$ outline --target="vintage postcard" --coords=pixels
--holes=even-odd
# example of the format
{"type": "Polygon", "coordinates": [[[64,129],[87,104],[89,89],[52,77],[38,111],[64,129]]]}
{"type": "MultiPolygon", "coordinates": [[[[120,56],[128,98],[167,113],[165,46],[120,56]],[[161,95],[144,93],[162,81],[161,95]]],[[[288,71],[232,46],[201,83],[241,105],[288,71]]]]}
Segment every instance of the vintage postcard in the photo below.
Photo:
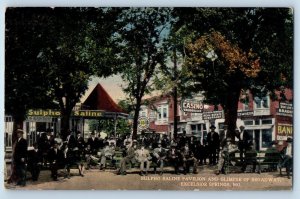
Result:
{"type": "Polygon", "coordinates": [[[7,189],[28,190],[198,190],[293,190],[293,62],[294,14],[292,8],[260,8],[155,7],[7,7],[5,14],[5,127],[4,132],[5,147],[4,184],[7,189]]]}

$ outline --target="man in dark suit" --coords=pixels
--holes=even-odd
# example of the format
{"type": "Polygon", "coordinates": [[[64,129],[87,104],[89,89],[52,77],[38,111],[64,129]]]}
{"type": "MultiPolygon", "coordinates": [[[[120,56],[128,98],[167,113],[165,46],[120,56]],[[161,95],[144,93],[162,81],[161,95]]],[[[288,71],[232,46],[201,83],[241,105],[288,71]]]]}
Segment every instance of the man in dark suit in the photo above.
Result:
{"type": "Polygon", "coordinates": [[[242,125],[238,128],[240,128],[240,131],[237,137],[238,137],[238,146],[240,153],[240,159],[241,163],[243,163],[246,150],[248,150],[249,149],[250,137],[247,131],[245,131],[245,127],[246,126],[242,125]]]}
{"type": "Polygon", "coordinates": [[[58,144],[56,141],[53,146],[53,148],[51,148],[48,154],[48,158],[50,162],[51,174],[52,179],[55,181],[57,181],[58,174],[57,173],[58,169],[60,169],[64,168],[65,165],[64,156],[63,152],[59,149],[58,144]]]}
{"type": "Polygon", "coordinates": [[[65,142],[66,143],[67,143],[69,149],[73,150],[76,146],[77,142],[76,144],[76,137],[75,139],[74,135],[72,135],[71,131],[67,131],[67,136],[65,142]]]}
{"type": "MultiPolygon", "coordinates": [[[[158,142],[158,147],[153,150],[152,157],[153,155],[152,160],[153,162],[160,167],[160,175],[164,174],[163,173],[163,169],[165,160],[167,155],[167,151],[163,148],[161,142],[158,142]]],[[[154,170],[156,174],[156,167],[154,167],[154,170]]]]}
{"type": "Polygon", "coordinates": [[[226,124],[225,123],[222,131],[220,131],[220,147],[222,147],[223,148],[226,144],[226,140],[228,136],[228,125],[226,124]]]}
{"type": "Polygon", "coordinates": [[[218,152],[219,152],[220,144],[219,136],[217,132],[215,132],[216,127],[213,125],[211,125],[210,130],[211,130],[207,135],[207,139],[209,154],[209,163],[213,165],[216,165],[218,152]]]}
{"type": "Polygon", "coordinates": [[[16,171],[17,181],[17,185],[24,186],[26,185],[26,167],[27,149],[27,142],[23,137],[23,133],[24,133],[21,129],[17,129],[17,138],[13,152],[13,164],[15,165],[16,171]]]}
{"type": "Polygon", "coordinates": [[[173,145],[172,143],[171,148],[168,152],[168,159],[171,165],[174,166],[175,172],[175,174],[179,174],[179,165],[180,161],[181,157],[180,159],[181,155],[180,152],[176,149],[176,145],[174,143],[173,145]]]}
{"type": "Polygon", "coordinates": [[[91,136],[92,137],[88,138],[87,145],[89,145],[91,153],[94,155],[96,155],[98,151],[99,147],[99,141],[97,137],[95,136],[95,132],[93,132],[92,131],[91,136]]]}
{"type": "Polygon", "coordinates": [[[180,149],[185,146],[185,144],[189,142],[189,140],[186,135],[186,131],[184,130],[182,135],[179,140],[178,147],[177,145],[178,149],[180,149]]]}
{"type": "Polygon", "coordinates": [[[78,148],[80,156],[82,157],[84,155],[85,143],[84,139],[80,131],[77,131],[76,142],[76,147],[78,148]]]}
{"type": "Polygon", "coordinates": [[[38,148],[38,144],[36,143],[34,144],[33,145],[34,149],[29,151],[28,152],[28,160],[27,169],[31,172],[32,178],[33,181],[37,181],[39,176],[41,167],[42,159],[42,154],[40,150],[38,148]]]}

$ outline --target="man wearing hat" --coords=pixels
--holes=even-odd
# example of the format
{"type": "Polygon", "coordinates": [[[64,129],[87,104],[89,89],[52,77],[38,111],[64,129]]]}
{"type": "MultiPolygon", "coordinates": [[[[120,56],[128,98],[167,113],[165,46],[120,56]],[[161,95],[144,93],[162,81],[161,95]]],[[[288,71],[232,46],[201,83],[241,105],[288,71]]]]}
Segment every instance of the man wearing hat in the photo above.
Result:
{"type": "Polygon", "coordinates": [[[93,155],[96,155],[98,151],[99,147],[99,139],[96,137],[95,132],[92,132],[90,137],[88,138],[87,145],[89,145],[90,150],[93,155]]]}
{"type": "Polygon", "coordinates": [[[132,145],[126,150],[126,154],[124,158],[120,161],[120,168],[118,172],[119,175],[126,175],[126,164],[132,163],[130,164],[135,164],[136,160],[136,156],[137,142],[135,139],[132,143],[132,145]]]}
{"type": "Polygon", "coordinates": [[[23,130],[19,129],[17,129],[17,139],[15,142],[15,144],[13,152],[13,163],[15,167],[16,171],[17,183],[17,185],[24,186],[26,185],[26,166],[27,148],[27,142],[23,137],[23,130]]]}
{"type": "Polygon", "coordinates": [[[286,142],[287,144],[288,145],[284,147],[281,152],[282,156],[282,161],[279,165],[280,171],[280,175],[282,175],[282,170],[281,172],[282,167],[284,167],[286,168],[287,176],[290,180],[290,172],[292,168],[293,164],[293,153],[292,142],[293,142],[292,138],[288,137],[286,142]]]}
{"type": "MultiPolygon", "coordinates": [[[[164,162],[166,158],[167,154],[166,150],[162,147],[162,144],[159,140],[158,145],[158,147],[154,149],[153,154],[152,161],[157,164],[160,168],[160,175],[164,174],[163,173],[164,162]]],[[[156,173],[156,166],[154,169],[156,173]]]]}
{"type": "Polygon", "coordinates": [[[242,124],[239,128],[240,130],[238,135],[237,136],[239,141],[238,142],[238,147],[240,151],[240,159],[242,163],[244,160],[245,153],[248,148],[249,148],[249,144],[251,140],[250,141],[250,137],[247,131],[245,131],[245,126],[242,124]]]}
{"type": "Polygon", "coordinates": [[[224,148],[223,147],[225,146],[227,137],[228,137],[228,125],[226,124],[224,124],[223,129],[220,133],[220,147],[224,148]]]}
{"type": "Polygon", "coordinates": [[[171,148],[168,152],[168,159],[171,165],[174,166],[175,172],[175,174],[179,174],[179,170],[180,156],[181,158],[180,153],[176,148],[177,145],[174,142],[171,146],[171,148]]]}
{"type": "Polygon", "coordinates": [[[145,149],[145,145],[143,143],[140,148],[136,152],[136,158],[137,160],[140,164],[140,175],[147,175],[148,173],[148,171],[150,167],[150,161],[151,157],[149,151],[150,150],[145,149]],[[146,167],[145,169],[145,165],[146,163],[146,167]]]}
{"type": "Polygon", "coordinates": [[[101,170],[105,169],[106,165],[106,161],[107,159],[112,160],[113,163],[113,159],[115,152],[115,146],[113,142],[110,143],[110,145],[108,141],[107,143],[106,141],[105,146],[101,151],[100,160],[100,170],[101,170]]]}
{"type": "Polygon", "coordinates": [[[54,142],[54,144],[52,148],[50,150],[48,154],[49,158],[50,165],[51,171],[51,176],[54,181],[57,181],[58,173],[57,174],[58,169],[61,169],[65,167],[64,153],[60,150],[57,142],[54,142]]]}
{"type": "Polygon", "coordinates": [[[132,146],[132,142],[133,142],[131,138],[130,139],[130,134],[128,134],[125,139],[123,143],[123,144],[125,147],[127,149],[132,146]]]}
{"type": "Polygon", "coordinates": [[[232,142],[231,138],[227,138],[226,141],[226,143],[223,148],[220,152],[221,155],[219,160],[218,163],[218,168],[216,174],[217,175],[218,175],[227,168],[224,167],[226,166],[228,166],[224,164],[226,163],[228,164],[229,158],[231,154],[235,153],[238,149],[236,145],[232,144],[232,142]]]}
{"type": "Polygon", "coordinates": [[[207,135],[207,139],[209,154],[209,163],[212,165],[216,165],[217,159],[218,154],[220,146],[219,134],[216,132],[215,131],[216,127],[212,124],[210,128],[210,132],[207,135]]]}

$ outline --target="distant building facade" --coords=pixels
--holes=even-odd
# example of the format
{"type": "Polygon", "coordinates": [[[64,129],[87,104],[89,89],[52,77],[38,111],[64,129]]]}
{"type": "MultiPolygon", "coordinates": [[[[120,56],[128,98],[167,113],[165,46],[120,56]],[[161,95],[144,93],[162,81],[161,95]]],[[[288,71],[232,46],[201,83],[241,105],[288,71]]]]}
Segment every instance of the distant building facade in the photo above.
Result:
{"type": "MultiPolygon", "coordinates": [[[[200,95],[195,96],[193,99],[178,99],[178,104],[175,106],[171,95],[163,95],[148,99],[150,105],[142,105],[140,112],[140,116],[148,117],[150,122],[149,131],[154,131],[157,133],[166,134],[172,136],[174,131],[173,127],[174,119],[174,108],[177,108],[178,134],[186,132],[188,136],[194,136],[202,142],[205,140],[211,124],[215,124],[217,133],[223,129],[225,119],[222,107],[219,106],[217,111],[214,111],[214,106],[207,104],[200,104],[204,97],[200,95]]],[[[293,95],[292,90],[286,89],[285,94],[286,99],[282,100],[272,100],[269,95],[262,97],[253,96],[249,91],[245,95],[241,95],[241,99],[238,105],[238,112],[237,127],[243,124],[256,145],[256,150],[265,150],[270,145],[273,140],[283,141],[293,136],[293,95]],[[243,100],[247,94],[247,100],[243,100]]],[[[280,93],[278,92],[275,94],[280,98],[280,93]]]]}

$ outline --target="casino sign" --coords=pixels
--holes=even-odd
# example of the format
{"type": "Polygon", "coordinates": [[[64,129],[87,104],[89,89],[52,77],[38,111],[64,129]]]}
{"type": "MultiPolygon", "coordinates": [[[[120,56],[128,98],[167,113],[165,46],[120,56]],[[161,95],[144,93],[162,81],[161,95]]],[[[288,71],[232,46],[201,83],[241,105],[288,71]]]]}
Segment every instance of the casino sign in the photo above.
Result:
{"type": "Polygon", "coordinates": [[[200,101],[189,99],[184,99],[183,101],[182,99],[181,105],[181,109],[185,112],[202,113],[204,108],[204,105],[202,101],[200,101]]]}

